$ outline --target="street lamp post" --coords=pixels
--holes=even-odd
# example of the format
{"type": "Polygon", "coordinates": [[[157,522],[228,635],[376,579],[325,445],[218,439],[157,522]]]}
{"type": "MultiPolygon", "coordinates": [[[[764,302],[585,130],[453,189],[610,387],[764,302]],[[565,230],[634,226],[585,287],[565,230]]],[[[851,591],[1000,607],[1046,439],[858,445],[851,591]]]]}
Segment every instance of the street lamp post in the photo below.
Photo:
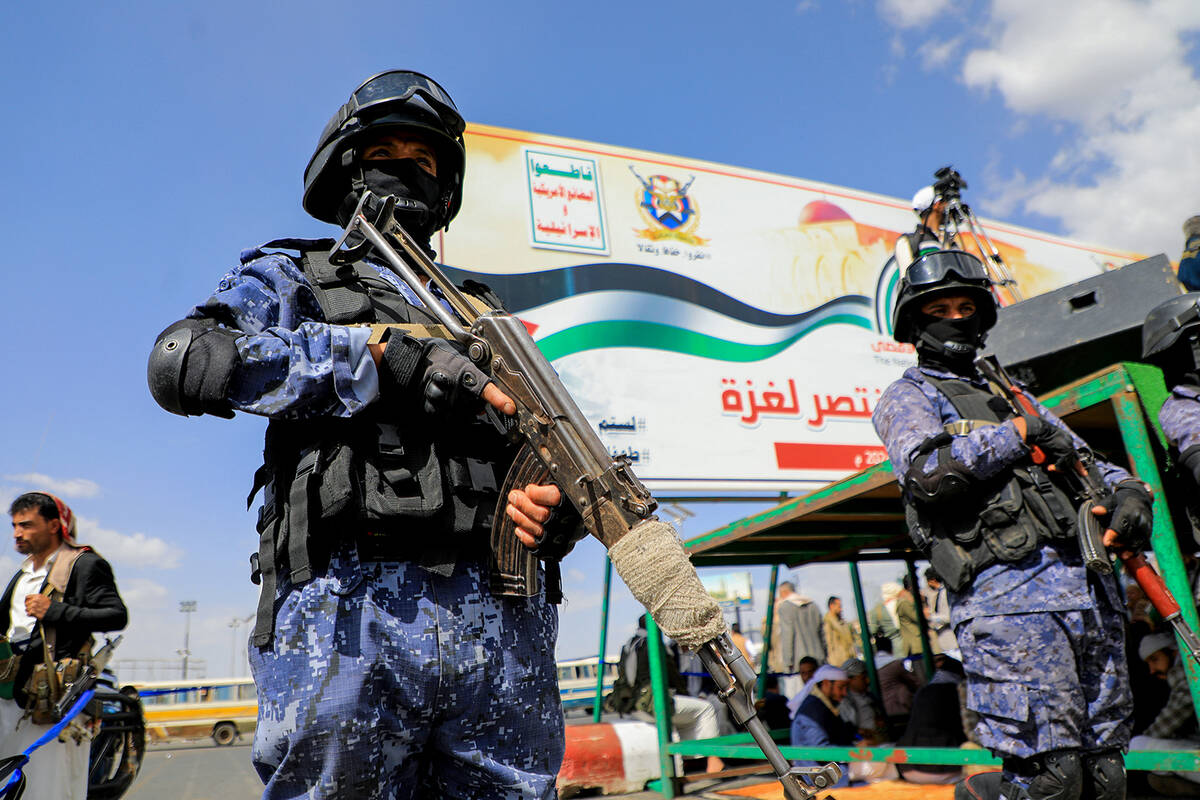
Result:
{"type": "MultiPolygon", "coordinates": [[[[230,677],[235,677],[240,676],[241,670],[237,670],[237,658],[239,651],[238,645],[239,637],[238,635],[240,627],[256,619],[256,615],[251,615],[244,618],[234,618],[227,624],[233,631],[233,639],[231,651],[231,664],[230,677]]],[[[248,662],[243,649],[243,663],[248,662]]]]}
{"type": "Polygon", "coordinates": [[[189,648],[190,620],[190,615],[196,611],[197,603],[194,601],[180,601],[180,612],[185,614],[185,633],[183,650],[181,651],[182,657],[182,679],[187,680],[189,648]]]}

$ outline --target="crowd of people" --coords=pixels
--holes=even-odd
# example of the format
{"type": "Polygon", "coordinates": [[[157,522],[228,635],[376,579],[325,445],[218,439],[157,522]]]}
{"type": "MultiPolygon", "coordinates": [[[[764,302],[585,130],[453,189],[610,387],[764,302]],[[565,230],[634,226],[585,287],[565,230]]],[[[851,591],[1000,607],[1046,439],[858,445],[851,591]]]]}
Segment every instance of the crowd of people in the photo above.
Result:
{"type": "MultiPolygon", "coordinates": [[[[776,634],[770,656],[766,695],[760,703],[760,714],[772,728],[789,728],[792,746],[984,747],[975,729],[980,717],[969,703],[962,655],[951,629],[946,587],[932,566],[925,571],[925,586],[915,595],[907,586],[907,578],[881,586],[880,599],[868,612],[867,635],[871,638],[876,681],[873,687],[863,653],[859,621],[843,619],[841,598],[829,597],[821,625],[791,632],[786,627],[810,615],[780,615],[781,609],[815,605],[789,582],[781,585],[775,606],[776,634]],[[924,614],[934,670],[927,675],[916,614],[924,614]],[[799,640],[816,642],[799,653],[793,647],[799,640]]],[[[1135,582],[1126,587],[1128,621],[1125,631],[1134,712],[1131,724],[1131,750],[1200,750],[1200,732],[1175,636],[1135,582]]],[[[897,778],[923,784],[956,784],[973,771],[957,765],[843,763],[843,785],[897,778]]],[[[1200,774],[1155,772],[1136,778],[1150,791],[1169,796],[1192,797],[1200,795],[1200,774]]],[[[1188,556],[1186,560],[1200,599],[1200,562],[1188,556]]],[[[816,760],[798,763],[817,767],[816,760]]]]}
{"type": "MultiPolygon", "coordinates": [[[[868,612],[866,633],[870,638],[876,685],[872,687],[867,663],[863,660],[862,631],[858,621],[844,619],[842,598],[833,595],[827,599],[825,615],[818,617],[815,601],[799,592],[791,581],[780,584],[775,604],[773,641],[768,660],[772,684],[783,691],[770,690],[759,711],[773,727],[789,727],[791,744],[798,746],[865,746],[886,745],[931,747],[958,746],[969,741],[963,709],[963,669],[949,623],[945,587],[932,567],[925,572],[926,586],[915,594],[908,586],[908,577],[882,585],[878,602],[868,612]],[[917,614],[925,616],[935,670],[927,677],[917,614]]],[[[900,778],[919,783],[950,783],[962,777],[962,768],[912,766],[898,771],[892,765],[857,762],[843,765],[843,784],[900,778]]]]}

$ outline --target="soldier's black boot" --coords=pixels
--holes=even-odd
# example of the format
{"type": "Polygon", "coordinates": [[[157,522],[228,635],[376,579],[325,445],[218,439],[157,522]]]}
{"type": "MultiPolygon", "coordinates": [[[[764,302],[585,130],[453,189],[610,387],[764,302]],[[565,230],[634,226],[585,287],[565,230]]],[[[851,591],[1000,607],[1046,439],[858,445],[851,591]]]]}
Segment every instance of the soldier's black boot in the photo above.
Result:
{"type": "Polygon", "coordinates": [[[1122,752],[1118,749],[1105,750],[1085,753],[1082,757],[1082,771],[1083,775],[1081,800],[1126,800],[1126,773],[1122,752]]]}

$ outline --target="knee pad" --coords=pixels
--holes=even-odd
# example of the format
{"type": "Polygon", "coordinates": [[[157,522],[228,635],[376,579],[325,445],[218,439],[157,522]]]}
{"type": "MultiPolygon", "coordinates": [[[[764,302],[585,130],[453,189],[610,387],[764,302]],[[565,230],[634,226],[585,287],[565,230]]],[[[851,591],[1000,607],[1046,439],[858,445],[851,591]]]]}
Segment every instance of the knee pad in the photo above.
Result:
{"type": "Polygon", "coordinates": [[[1001,797],[1005,800],[1080,800],[1082,792],[1082,760],[1079,752],[1075,750],[1061,750],[1039,754],[1027,759],[1004,759],[1004,777],[1001,788],[1001,797]]]}
{"type": "Polygon", "coordinates": [[[1120,750],[1113,749],[1097,752],[1085,753],[1082,757],[1082,800],[1124,800],[1126,793],[1126,773],[1123,756],[1120,750]]]}
{"type": "Polygon", "coordinates": [[[1000,796],[1000,791],[1003,773],[997,770],[970,775],[955,785],[954,800],[998,800],[1000,796]]]}

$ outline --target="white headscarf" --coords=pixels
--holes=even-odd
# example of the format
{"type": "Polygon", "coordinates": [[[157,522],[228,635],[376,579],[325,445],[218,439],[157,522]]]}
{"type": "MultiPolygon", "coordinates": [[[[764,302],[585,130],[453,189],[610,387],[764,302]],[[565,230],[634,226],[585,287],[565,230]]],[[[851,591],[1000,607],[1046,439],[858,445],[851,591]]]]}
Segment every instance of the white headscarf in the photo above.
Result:
{"type": "Polygon", "coordinates": [[[1169,632],[1160,632],[1147,635],[1140,641],[1138,654],[1141,659],[1145,660],[1151,655],[1160,650],[1168,649],[1175,650],[1177,646],[1174,634],[1169,632]]]}
{"type": "Polygon", "coordinates": [[[799,707],[804,700],[821,681],[830,680],[847,680],[847,675],[842,669],[827,664],[819,667],[813,676],[795,696],[789,700],[788,707],[792,717],[796,714],[799,707]]]}

